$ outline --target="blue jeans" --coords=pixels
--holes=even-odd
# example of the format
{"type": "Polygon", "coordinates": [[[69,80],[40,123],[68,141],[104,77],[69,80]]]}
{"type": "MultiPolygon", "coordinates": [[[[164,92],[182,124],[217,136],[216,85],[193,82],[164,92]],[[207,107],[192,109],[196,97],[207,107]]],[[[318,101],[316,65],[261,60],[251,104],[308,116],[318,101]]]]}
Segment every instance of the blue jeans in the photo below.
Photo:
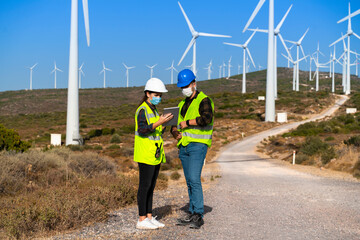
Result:
{"type": "Polygon", "coordinates": [[[189,201],[189,212],[193,214],[193,213],[197,213],[203,215],[204,211],[204,204],[202,187],[201,180],[201,175],[202,169],[208,148],[206,144],[193,142],[184,147],[183,145],[180,145],[179,153],[179,157],[182,163],[184,173],[186,181],[188,187],[189,201]]]}

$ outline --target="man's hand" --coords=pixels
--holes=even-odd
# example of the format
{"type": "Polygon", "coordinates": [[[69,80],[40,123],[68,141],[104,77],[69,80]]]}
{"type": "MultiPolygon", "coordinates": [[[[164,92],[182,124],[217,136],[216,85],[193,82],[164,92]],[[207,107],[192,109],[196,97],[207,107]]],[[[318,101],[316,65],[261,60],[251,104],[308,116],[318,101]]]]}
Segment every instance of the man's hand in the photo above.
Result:
{"type": "Polygon", "coordinates": [[[188,126],[186,123],[186,121],[182,121],[181,123],[180,121],[180,125],[181,129],[187,128],[188,126]]]}
{"type": "Polygon", "coordinates": [[[182,134],[179,132],[175,126],[173,126],[171,130],[171,133],[176,140],[180,140],[182,138],[182,134]]]}

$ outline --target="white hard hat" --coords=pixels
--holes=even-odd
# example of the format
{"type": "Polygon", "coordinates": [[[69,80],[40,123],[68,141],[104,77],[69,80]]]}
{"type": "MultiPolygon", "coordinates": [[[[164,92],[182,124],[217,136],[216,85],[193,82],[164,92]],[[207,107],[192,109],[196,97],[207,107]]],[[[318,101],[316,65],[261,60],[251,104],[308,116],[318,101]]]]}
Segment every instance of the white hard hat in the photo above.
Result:
{"type": "Polygon", "coordinates": [[[156,78],[152,78],[148,80],[145,86],[145,87],[144,91],[148,91],[155,92],[164,93],[168,92],[164,84],[160,79],[156,78]]]}

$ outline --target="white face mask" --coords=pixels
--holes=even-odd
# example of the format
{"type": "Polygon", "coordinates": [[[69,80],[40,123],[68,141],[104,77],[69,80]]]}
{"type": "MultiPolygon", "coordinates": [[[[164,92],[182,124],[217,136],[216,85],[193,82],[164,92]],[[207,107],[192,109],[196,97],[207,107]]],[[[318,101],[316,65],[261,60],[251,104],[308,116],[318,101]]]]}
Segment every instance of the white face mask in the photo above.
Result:
{"type": "MultiPolygon", "coordinates": [[[[188,88],[182,89],[182,94],[187,97],[190,97],[193,93],[192,87],[190,85],[188,88]]],[[[196,92],[196,87],[194,87],[194,88],[196,92]]]]}

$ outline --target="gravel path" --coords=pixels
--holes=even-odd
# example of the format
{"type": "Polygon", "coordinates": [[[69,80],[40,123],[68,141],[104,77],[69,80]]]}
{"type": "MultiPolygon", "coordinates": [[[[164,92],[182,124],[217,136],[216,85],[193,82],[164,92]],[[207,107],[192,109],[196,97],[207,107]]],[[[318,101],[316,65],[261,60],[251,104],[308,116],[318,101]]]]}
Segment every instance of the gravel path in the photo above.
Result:
{"type": "MultiPolygon", "coordinates": [[[[175,226],[175,219],[186,210],[187,195],[184,181],[170,187],[166,192],[157,192],[155,196],[157,200],[155,204],[156,212],[167,226],[163,229],[150,231],[139,231],[134,228],[137,212],[136,207],[127,208],[114,213],[107,223],[99,224],[68,235],[63,235],[54,239],[72,239],[76,238],[99,239],[260,239],[360,239],[360,182],[352,182],[336,179],[324,178],[293,170],[259,157],[254,151],[255,147],[263,138],[281,133],[297,126],[305,121],[280,126],[246,138],[242,141],[232,144],[224,151],[220,155],[217,162],[220,166],[221,177],[212,188],[208,188],[207,184],[213,173],[205,172],[205,225],[199,230],[193,230],[186,227],[175,226]]],[[[346,99],[342,97],[335,106],[316,118],[320,118],[333,113],[346,99]]]]}

